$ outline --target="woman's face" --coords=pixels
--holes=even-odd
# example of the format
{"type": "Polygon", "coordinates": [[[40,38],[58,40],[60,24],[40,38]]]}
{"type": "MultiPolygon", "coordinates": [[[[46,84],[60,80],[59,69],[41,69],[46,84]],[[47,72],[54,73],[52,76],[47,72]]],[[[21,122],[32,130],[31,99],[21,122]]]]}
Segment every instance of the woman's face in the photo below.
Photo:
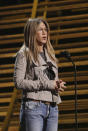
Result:
{"type": "Polygon", "coordinates": [[[36,34],[36,38],[39,45],[41,45],[46,44],[47,40],[47,36],[48,34],[47,29],[44,23],[42,21],[38,26],[36,34]]]}

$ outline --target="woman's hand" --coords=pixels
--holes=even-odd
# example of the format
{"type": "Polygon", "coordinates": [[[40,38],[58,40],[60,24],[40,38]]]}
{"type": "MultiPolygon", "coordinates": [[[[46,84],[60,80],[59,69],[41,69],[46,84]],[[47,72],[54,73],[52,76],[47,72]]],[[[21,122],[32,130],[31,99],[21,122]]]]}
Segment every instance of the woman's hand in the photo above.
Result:
{"type": "Polygon", "coordinates": [[[62,92],[64,92],[64,89],[67,88],[65,85],[67,83],[61,80],[58,81],[56,81],[56,86],[55,87],[56,91],[57,91],[61,93],[62,92]]]}

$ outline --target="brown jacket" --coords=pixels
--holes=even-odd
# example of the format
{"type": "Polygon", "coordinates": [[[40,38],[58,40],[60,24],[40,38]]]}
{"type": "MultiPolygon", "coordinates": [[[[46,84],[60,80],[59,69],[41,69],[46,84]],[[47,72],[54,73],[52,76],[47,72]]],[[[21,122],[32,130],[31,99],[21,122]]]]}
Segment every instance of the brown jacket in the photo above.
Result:
{"type": "MultiPolygon", "coordinates": [[[[32,65],[28,65],[27,67],[27,64],[26,57],[23,50],[20,50],[17,54],[15,63],[14,74],[14,79],[15,87],[19,89],[23,89],[23,98],[29,98],[39,100],[49,101],[52,102],[52,101],[57,103],[57,104],[61,102],[60,96],[56,94],[55,95],[54,84],[54,80],[49,80],[49,79],[45,73],[44,74],[44,69],[47,67],[43,65],[47,64],[46,63],[40,54],[39,55],[39,61],[40,65],[36,62],[33,60],[33,64],[32,65]]],[[[55,80],[58,80],[58,69],[55,63],[50,59],[46,50],[45,49],[45,53],[46,55],[47,61],[52,62],[53,66],[53,72],[54,70],[56,77],[55,75],[55,80]]]]}

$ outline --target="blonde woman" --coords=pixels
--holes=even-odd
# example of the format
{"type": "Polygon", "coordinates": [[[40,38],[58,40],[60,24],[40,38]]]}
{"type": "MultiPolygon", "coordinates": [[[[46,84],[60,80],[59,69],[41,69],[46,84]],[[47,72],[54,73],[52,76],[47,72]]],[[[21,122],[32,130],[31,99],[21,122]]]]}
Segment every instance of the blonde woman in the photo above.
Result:
{"type": "Polygon", "coordinates": [[[50,42],[50,31],[48,23],[44,20],[40,18],[36,18],[34,19],[28,19],[28,20],[24,28],[24,43],[23,47],[19,50],[16,57],[14,73],[14,82],[16,87],[23,90],[22,101],[20,113],[20,119],[21,131],[57,131],[58,129],[58,105],[61,101],[60,97],[59,92],[63,92],[66,87],[64,82],[58,79],[58,70],[57,63],[54,52],[53,48],[50,42]]]}

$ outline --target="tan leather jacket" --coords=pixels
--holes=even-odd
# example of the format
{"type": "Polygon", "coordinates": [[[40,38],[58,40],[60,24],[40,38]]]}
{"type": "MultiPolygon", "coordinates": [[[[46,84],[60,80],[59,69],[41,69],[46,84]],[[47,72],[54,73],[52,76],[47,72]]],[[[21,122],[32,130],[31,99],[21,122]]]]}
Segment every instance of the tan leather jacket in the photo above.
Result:
{"type": "MultiPolygon", "coordinates": [[[[58,95],[54,93],[54,80],[49,80],[49,79],[45,73],[44,74],[44,69],[47,67],[43,65],[47,64],[46,63],[40,54],[39,55],[39,61],[40,65],[36,62],[33,60],[33,65],[31,65],[27,66],[26,56],[25,55],[23,50],[20,50],[17,54],[15,63],[14,74],[14,79],[15,87],[19,89],[22,89],[23,91],[23,98],[29,98],[38,100],[42,100],[52,102],[56,102],[57,104],[61,102],[61,100],[59,94],[58,95]]],[[[55,72],[55,80],[58,80],[58,68],[54,62],[52,61],[51,60],[48,55],[47,51],[45,49],[45,53],[46,55],[47,61],[52,62],[52,63],[54,66],[52,67],[54,72],[55,72]]]]}

